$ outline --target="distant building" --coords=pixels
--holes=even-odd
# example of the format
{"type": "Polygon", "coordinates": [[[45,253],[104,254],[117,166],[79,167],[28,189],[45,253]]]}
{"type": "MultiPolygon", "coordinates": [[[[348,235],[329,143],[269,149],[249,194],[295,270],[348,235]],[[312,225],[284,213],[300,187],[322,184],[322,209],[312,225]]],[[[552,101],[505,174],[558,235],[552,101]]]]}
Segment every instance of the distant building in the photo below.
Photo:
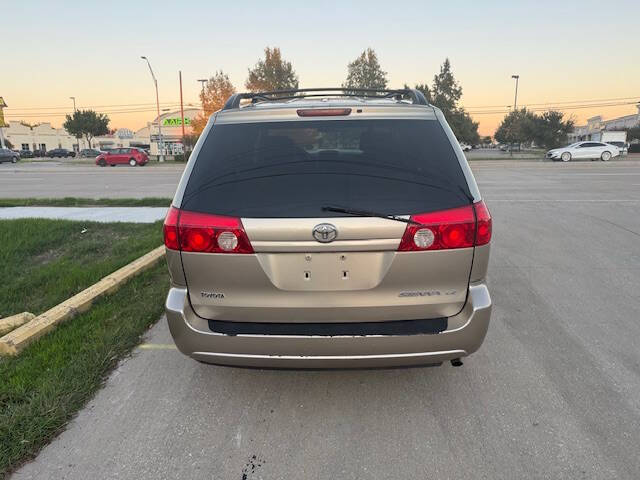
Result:
{"type": "MultiPolygon", "coordinates": [[[[56,148],[64,148],[76,151],[86,148],[96,148],[102,150],[114,148],[134,146],[145,148],[149,148],[152,156],[158,155],[158,119],[156,118],[144,127],[134,132],[127,128],[120,128],[112,134],[94,137],[91,145],[87,145],[86,139],[78,139],[72,136],[63,128],[55,128],[48,122],[38,124],[34,126],[18,121],[8,121],[8,127],[1,128],[4,138],[9,140],[16,150],[50,150],[56,148]]],[[[184,149],[182,143],[182,124],[181,111],[164,112],[160,117],[160,122],[165,155],[175,155],[183,153],[184,149]]],[[[201,113],[200,109],[191,107],[184,110],[185,126],[185,134],[193,133],[190,125],[192,119],[201,113]]]]}
{"type": "Polygon", "coordinates": [[[579,141],[598,140],[601,136],[601,131],[609,131],[624,130],[640,125],[640,104],[637,104],[638,113],[612,119],[608,120],[604,120],[600,115],[589,118],[586,125],[582,126],[576,126],[573,132],[568,135],[568,139],[570,143],[579,141]]]}
{"type": "MultiPolygon", "coordinates": [[[[182,122],[180,110],[165,113],[160,116],[160,126],[164,147],[164,155],[178,155],[184,153],[184,148],[182,142],[182,122]]],[[[147,127],[142,128],[136,132],[136,137],[148,139],[147,143],[150,145],[150,154],[154,156],[158,155],[159,147],[158,117],[152,121],[147,123],[147,127]]],[[[192,133],[191,122],[196,116],[202,113],[201,109],[192,107],[184,109],[185,133],[188,135],[192,133]]]]}
{"type": "Polygon", "coordinates": [[[33,151],[38,150],[50,150],[56,148],[62,148],[73,149],[75,144],[77,144],[77,139],[71,136],[62,128],[57,129],[47,122],[33,126],[17,121],[8,121],[8,127],[3,128],[3,134],[5,139],[9,140],[15,149],[29,150],[33,151]]]}

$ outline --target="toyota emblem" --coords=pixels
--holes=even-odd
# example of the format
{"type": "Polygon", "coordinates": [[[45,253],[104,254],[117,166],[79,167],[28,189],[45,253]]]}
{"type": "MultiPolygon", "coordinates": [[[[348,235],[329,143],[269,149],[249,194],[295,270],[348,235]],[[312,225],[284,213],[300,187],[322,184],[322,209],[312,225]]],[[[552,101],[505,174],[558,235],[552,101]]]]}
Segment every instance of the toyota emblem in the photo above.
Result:
{"type": "Polygon", "coordinates": [[[337,229],[334,225],[327,223],[323,223],[315,226],[312,232],[313,238],[317,241],[321,243],[329,243],[333,241],[337,238],[337,229]]]}

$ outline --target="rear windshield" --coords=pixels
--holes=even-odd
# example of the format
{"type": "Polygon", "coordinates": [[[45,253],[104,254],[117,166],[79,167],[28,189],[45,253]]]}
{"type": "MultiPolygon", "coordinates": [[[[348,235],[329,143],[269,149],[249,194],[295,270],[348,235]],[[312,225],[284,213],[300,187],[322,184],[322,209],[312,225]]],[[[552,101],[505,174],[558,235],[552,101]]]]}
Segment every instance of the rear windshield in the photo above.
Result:
{"type": "Polygon", "coordinates": [[[322,211],[322,206],[334,206],[392,214],[420,213],[461,206],[469,203],[469,189],[452,146],[440,124],[434,120],[321,120],[293,122],[269,122],[214,125],[202,146],[187,185],[181,207],[191,211],[249,218],[325,217],[339,215],[322,211]]]}

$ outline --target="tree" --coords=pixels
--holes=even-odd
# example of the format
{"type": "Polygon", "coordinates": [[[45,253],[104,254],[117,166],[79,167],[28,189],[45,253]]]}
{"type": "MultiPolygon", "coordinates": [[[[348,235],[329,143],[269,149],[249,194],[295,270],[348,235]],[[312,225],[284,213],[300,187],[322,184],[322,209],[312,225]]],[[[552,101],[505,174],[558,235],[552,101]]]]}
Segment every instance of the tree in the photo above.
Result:
{"type": "Polygon", "coordinates": [[[78,138],[85,137],[88,144],[88,148],[92,148],[91,141],[95,136],[106,135],[109,131],[108,127],[109,119],[105,114],[99,114],[92,110],[78,110],[72,115],[66,115],[66,120],[63,126],[68,133],[78,138]]]}
{"type": "MultiPolygon", "coordinates": [[[[431,93],[429,88],[427,84],[416,84],[414,88],[415,89],[421,92],[425,97],[428,103],[431,103],[431,93]]],[[[404,84],[404,89],[409,89],[412,87],[410,87],[406,84],[404,84]]]]}
{"type": "Polygon", "coordinates": [[[431,90],[425,85],[417,85],[416,87],[424,93],[430,103],[439,108],[443,113],[446,119],[458,140],[473,145],[479,143],[480,139],[478,128],[479,123],[474,121],[466,110],[457,105],[462,95],[462,88],[455,78],[452,71],[450,62],[447,57],[440,68],[440,72],[434,76],[433,83],[431,90]]]}
{"type": "Polygon", "coordinates": [[[387,88],[387,72],[382,70],[378,60],[377,55],[373,49],[367,48],[360,56],[348,64],[348,72],[346,80],[342,85],[345,90],[358,88],[369,89],[383,89],[387,88]]]}
{"type": "Polygon", "coordinates": [[[202,104],[203,114],[199,115],[192,119],[191,126],[195,134],[199,136],[204,129],[210,116],[215,112],[221,109],[228,98],[236,92],[227,74],[222,71],[218,71],[208,80],[204,86],[204,91],[200,93],[200,97],[202,104]]]}
{"type": "Polygon", "coordinates": [[[574,123],[573,119],[563,120],[564,116],[562,112],[550,110],[539,115],[534,115],[532,138],[536,145],[549,149],[561,146],[566,144],[568,135],[574,128],[574,123]]]}
{"type": "Polygon", "coordinates": [[[497,141],[506,144],[519,144],[531,142],[546,149],[557,147],[566,143],[568,134],[573,130],[574,124],[573,119],[564,120],[564,114],[558,111],[548,111],[538,115],[525,108],[508,113],[503,120],[496,131],[494,135],[497,141]]]}
{"type": "Polygon", "coordinates": [[[184,142],[184,146],[186,151],[192,151],[199,137],[199,135],[195,134],[191,133],[193,134],[186,134],[183,140],[184,142]]]}
{"type": "Polygon", "coordinates": [[[457,139],[462,142],[472,145],[477,145],[480,141],[480,137],[478,131],[479,122],[474,122],[470,115],[462,108],[457,108],[448,114],[447,120],[457,139]]]}
{"type": "Polygon", "coordinates": [[[7,139],[5,137],[4,141],[5,147],[8,149],[12,150],[14,147],[12,143],[7,139]]]}
{"type": "Polygon", "coordinates": [[[434,76],[433,84],[431,94],[432,99],[431,103],[442,110],[445,115],[456,110],[458,102],[462,95],[462,89],[455,79],[451,70],[450,60],[447,57],[440,68],[440,73],[434,76]]]}
{"type": "Polygon", "coordinates": [[[534,132],[536,117],[534,113],[529,111],[525,108],[513,111],[506,115],[493,136],[499,142],[505,144],[518,144],[529,142],[534,140],[534,132]]]}
{"type": "Polygon", "coordinates": [[[631,142],[633,140],[640,140],[640,124],[637,125],[637,126],[627,129],[627,142],[631,142]]]}
{"type": "Polygon", "coordinates": [[[278,47],[271,48],[265,47],[265,60],[259,60],[253,68],[248,70],[248,77],[245,83],[245,87],[250,91],[254,92],[265,91],[288,90],[298,88],[298,77],[294,71],[291,63],[282,59],[281,53],[278,47]]]}

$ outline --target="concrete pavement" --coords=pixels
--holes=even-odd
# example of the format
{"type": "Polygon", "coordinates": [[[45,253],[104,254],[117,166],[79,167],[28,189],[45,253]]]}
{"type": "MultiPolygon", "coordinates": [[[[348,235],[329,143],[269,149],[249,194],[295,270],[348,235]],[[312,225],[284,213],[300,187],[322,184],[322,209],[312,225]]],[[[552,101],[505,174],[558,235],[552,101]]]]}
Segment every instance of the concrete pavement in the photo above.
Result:
{"type": "Polygon", "coordinates": [[[32,207],[0,207],[0,219],[37,218],[57,219],[81,221],[112,222],[152,223],[159,220],[163,220],[166,215],[167,207],[54,207],[34,206],[32,207]]]}
{"type": "Polygon", "coordinates": [[[105,387],[54,442],[33,461],[14,474],[13,479],[132,479],[149,478],[274,479],[366,479],[411,478],[440,479],[569,479],[640,479],[640,289],[640,169],[637,164],[609,163],[515,165],[504,161],[472,166],[494,218],[494,236],[489,279],[495,310],[485,345],[462,366],[400,370],[311,372],[243,370],[203,365],[182,356],[173,347],[164,319],[150,331],[145,343],[111,375],[105,387]]]}

